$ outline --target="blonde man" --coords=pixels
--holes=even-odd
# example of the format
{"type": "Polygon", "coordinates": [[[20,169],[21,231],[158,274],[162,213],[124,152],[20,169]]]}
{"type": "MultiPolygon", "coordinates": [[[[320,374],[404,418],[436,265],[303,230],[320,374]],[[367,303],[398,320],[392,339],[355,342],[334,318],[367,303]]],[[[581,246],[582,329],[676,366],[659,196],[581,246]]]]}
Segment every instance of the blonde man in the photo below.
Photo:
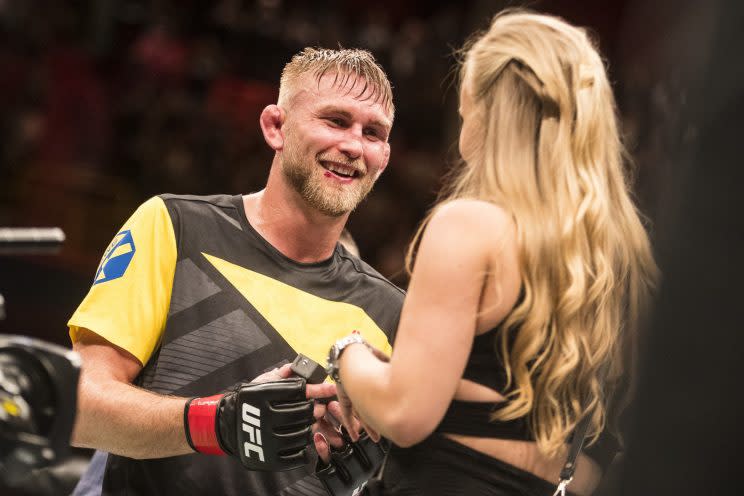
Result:
{"type": "Polygon", "coordinates": [[[352,327],[366,331],[379,346],[388,350],[402,304],[402,292],[337,243],[350,213],[367,194],[389,162],[388,136],[393,122],[392,94],[386,75],[367,51],[307,49],[295,56],[283,71],[278,104],[266,106],[259,119],[264,138],[275,153],[264,190],[244,196],[217,195],[206,197],[160,195],[144,203],[121,228],[104,255],[90,291],[69,322],[71,340],[84,361],[73,444],[110,453],[97,455],[97,467],[84,482],[101,478],[79,494],[133,495],[166,494],[276,495],[285,493],[324,494],[323,488],[313,474],[312,435],[322,441],[321,456],[328,461],[330,445],[340,449],[345,442],[327,421],[326,413],[340,415],[337,401],[326,404],[313,400],[335,395],[332,383],[311,385],[292,375],[288,365],[299,352],[320,363],[329,345],[352,327]]]}

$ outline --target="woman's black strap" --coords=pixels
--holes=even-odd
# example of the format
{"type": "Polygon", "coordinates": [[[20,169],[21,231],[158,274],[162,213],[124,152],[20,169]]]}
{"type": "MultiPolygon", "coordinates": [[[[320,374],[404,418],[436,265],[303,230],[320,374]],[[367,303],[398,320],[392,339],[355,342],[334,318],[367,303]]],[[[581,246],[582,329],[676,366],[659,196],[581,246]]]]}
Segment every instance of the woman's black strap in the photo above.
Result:
{"type": "Polygon", "coordinates": [[[568,453],[566,461],[560,473],[559,479],[559,483],[556,490],[552,496],[566,495],[566,488],[573,478],[575,472],[577,459],[580,452],[586,439],[586,435],[591,419],[591,415],[586,415],[577,425],[574,431],[573,438],[568,453]]]}
{"type": "Polygon", "coordinates": [[[587,415],[577,424],[569,450],[566,462],[563,467],[560,474],[560,480],[570,480],[573,476],[575,471],[577,458],[580,453],[586,439],[586,435],[591,418],[591,416],[587,415]]]}

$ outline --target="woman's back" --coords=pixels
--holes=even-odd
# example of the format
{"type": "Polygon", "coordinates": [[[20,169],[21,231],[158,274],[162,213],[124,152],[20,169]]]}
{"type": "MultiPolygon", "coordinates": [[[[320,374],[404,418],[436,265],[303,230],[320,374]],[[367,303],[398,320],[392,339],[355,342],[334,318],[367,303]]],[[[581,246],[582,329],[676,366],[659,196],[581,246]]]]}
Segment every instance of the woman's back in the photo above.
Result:
{"type": "MultiPolygon", "coordinates": [[[[392,465],[400,468],[401,459],[405,459],[405,472],[415,472],[416,457],[423,454],[427,460],[418,460],[430,473],[427,477],[434,488],[442,489],[444,482],[433,478],[431,463],[436,463],[438,449],[448,454],[441,459],[445,472],[456,466],[449,457],[462,458],[464,466],[457,471],[476,469],[480,463],[490,477],[498,476],[498,472],[505,470],[510,475],[500,482],[513,490],[514,476],[522,471],[535,475],[553,488],[566,457],[551,458],[541,454],[536,444],[530,437],[526,419],[508,422],[490,422],[490,410],[505,400],[505,372],[496,355],[496,333],[505,331],[500,326],[519,300],[521,293],[516,226],[507,212],[495,204],[474,200],[456,200],[441,207],[438,215],[445,217],[445,222],[461,222],[480,224],[482,228],[472,233],[491,255],[488,264],[490,269],[484,280],[476,323],[476,335],[464,374],[457,387],[453,402],[432,437],[443,436],[462,445],[458,447],[441,440],[430,439],[408,452],[399,448],[394,449],[392,465]],[[497,464],[496,460],[503,462],[514,467],[497,464]]],[[[600,469],[591,459],[582,454],[572,488],[576,494],[589,494],[599,481],[600,469]]],[[[524,484],[544,485],[527,475],[524,484]]],[[[454,494],[451,488],[438,494],[454,494]]],[[[490,481],[485,487],[493,486],[494,481],[490,481]]],[[[466,488],[472,494],[474,487],[466,488]]]]}

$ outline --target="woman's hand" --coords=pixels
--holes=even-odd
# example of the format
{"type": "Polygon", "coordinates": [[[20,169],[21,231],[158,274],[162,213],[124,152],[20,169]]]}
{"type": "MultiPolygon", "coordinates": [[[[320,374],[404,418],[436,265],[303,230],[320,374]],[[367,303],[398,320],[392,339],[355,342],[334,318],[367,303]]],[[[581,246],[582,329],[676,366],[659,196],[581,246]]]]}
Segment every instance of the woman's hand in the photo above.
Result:
{"type": "MultiPolygon", "coordinates": [[[[364,429],[374,442],[379,442],[381,436],[376,430],[369,426],[355,410],[351,399],[345,390],[342,384],[336,383],[336,389],[339,405],[341,409],[342,423],[354,443],[359,439],[360,429],[364,429]]],[[[383,362],[389,362],[389,357],[384,353],[378,349],[368,345],[367,347],[377,359],[383,362]]]]}
{"type": "Polygon", "coordinates": [[[341,420],[344,427],[353,441],[357,441],[359,437],[359,431],[361,428],[361,424],[355,414],[352,402],[341,384],[337,382],[336,387],[338,401],[340,408],[341,420]]]}
{"type": "Polygon", "coordinates": [[[353,442],[358,442],[362,428],[374,442],[379,442],[381,438],[380,434],[366,423],[365,423],[354,409],[350,399],[341,386],[337,383],[337,394],[339,399],[339,403],[343,420],[342,422],[350,437],[353,442]]]}

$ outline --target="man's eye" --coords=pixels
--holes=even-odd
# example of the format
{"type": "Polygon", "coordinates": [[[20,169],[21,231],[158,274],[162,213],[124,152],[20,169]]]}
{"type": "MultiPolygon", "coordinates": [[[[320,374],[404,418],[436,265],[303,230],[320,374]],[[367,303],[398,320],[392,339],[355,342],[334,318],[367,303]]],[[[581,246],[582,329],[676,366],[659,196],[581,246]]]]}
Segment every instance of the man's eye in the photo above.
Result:
{"type": "Polygon", "coordinates": [[[345,121],[343,119],[339,118],[329,117],[331,118],[327,118],[327,121],[331,122],[332,124],[336,126],[341,127],[345,125],[345,121]]]}

